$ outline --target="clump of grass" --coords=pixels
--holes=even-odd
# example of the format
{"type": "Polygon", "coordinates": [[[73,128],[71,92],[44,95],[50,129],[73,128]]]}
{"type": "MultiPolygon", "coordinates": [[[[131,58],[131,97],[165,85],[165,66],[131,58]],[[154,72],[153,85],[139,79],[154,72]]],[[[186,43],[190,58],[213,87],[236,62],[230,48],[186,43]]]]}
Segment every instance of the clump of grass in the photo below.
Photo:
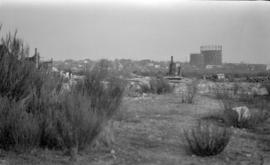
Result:
{"type": "Polygon", "coordinates": [[[196,95],[197,91],[197,87],[198,83],[197,81],[193,81],[191,84],[187,84],[187,88],[186,92],[182,93],[181,99],[181,103],[193,104],[194,103],[194,99],[196,95]]]}
{"type": "Polygon", "coordinates": [[[188,144],[189,150],[194,154],[200,156],[207,156],[216,155],[222,152],[225,148],[229,142],[231,136],[231,132],[228,128],[217,126],[213,124],[206,122],[199,122],[198,125],[197,125],[189,130],[185,130],[184,133],[185,138],[188,144]]]}

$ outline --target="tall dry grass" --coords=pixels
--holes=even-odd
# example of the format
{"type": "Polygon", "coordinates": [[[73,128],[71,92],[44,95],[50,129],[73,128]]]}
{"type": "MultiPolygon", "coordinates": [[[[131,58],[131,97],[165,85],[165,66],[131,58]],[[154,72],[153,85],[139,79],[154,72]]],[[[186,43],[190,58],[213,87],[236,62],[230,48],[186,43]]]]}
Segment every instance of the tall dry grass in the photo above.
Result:
{"type": "Polygon", "coordinates": [[[124,82],[113,75],[108,74],[108,68],[102,60],[92,72],[85,73],[85,79],[75,85],[70,86],[70,90],[63,90],[63,78],[58,74],[49,72],[35,68],[33,63],[27,61],[22,57],[26,56],[22,50],[21,40],[17,39],[15,34],[15,38],[2,39],[2,43],[7,49],[1,50],[0,59],[0,76],[4,78],[0,80],[0,147],[8,150],[18,148],[26,150],[36,147],[45,147],[69,150],[70,154],[75,158],[77,152],[92,144],[103,128],[106,124],[117,111],[121,103],[124,89],[124,82]]]}

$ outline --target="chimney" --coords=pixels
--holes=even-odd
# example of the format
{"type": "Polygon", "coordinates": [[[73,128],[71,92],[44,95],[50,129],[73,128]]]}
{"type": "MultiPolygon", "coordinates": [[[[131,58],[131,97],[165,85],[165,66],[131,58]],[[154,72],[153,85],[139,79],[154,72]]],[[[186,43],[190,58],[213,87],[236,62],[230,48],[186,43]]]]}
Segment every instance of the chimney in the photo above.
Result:
{"type": "Polygon", "coordinates": [[[35,54],[33,55],[37,55],[37,48],[35,48],[35,54]]]}

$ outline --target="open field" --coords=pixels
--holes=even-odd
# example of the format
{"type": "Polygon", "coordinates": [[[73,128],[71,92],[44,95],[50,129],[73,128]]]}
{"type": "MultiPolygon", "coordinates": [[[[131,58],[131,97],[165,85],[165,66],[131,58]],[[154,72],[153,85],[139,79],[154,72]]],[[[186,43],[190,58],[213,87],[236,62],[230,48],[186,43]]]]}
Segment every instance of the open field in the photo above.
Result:
{"type": "Polygon", "coordinates": [[[8,0],[0,0],[0,165],[270,165],[270,62],[269,49],[266,43],[270,43],[269,23],[270,16],[266,14],[270,7],[263,2],[254,2],[246,4],[224,3],[181,3],[174,0],[114,0],[90,1],[66,0],[59,2],[29,2],[9,3],[8,0]]]}
{"type": "Polygon", "coordinates": [[[115,143],[109,147],[100,146],[90,150],[79,153],[78,161],[73,163],[69,161],[69,157],[59,151],[43,150],[33,150],[28,154],[19,154],[1,151],[1,160],[2,164],[39,164],[43,165],[48,164],[85,164],[98,165],[113,164],[117,165],[124,164],[144,165],[165,164],[169,165],[188,164],[212,165],[213,164],[259,164],[270,164],[270,136],[264,133],[270,133],[270,120],[266,121],[258,130],[264,130],[259,132],[242,129],[233,128],[233,135],[228,145],[222,153],[216,156],[206,157],[200,157],[190,154],[186,148],[186,142],[183,136],[183,129],[187,129],[195,123],[197,119],[220,110],[220,104],[217,100],[204,96],[196,96],[194,104],[181,104],[179,96],[172,94],[164,95],[150,95],[146,97],[139,97],[135,98],[125,97],[119,115],[115,116],[112,122],[115,136],[115,143]]]}

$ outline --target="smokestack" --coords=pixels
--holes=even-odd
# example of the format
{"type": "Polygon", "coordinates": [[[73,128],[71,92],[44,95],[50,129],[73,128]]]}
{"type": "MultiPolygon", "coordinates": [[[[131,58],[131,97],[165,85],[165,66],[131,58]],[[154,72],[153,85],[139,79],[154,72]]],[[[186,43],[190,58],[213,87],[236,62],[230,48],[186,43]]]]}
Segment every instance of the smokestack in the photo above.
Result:
{"type": "Polygon", "coordinates": [[[173,63],[173,56],[171,56],[171,63],[173,63]]]}
{"type": "Polygon", "coordinates": [[[35,48],[35,55],[37,55],[37,48],[35,48]]]}

